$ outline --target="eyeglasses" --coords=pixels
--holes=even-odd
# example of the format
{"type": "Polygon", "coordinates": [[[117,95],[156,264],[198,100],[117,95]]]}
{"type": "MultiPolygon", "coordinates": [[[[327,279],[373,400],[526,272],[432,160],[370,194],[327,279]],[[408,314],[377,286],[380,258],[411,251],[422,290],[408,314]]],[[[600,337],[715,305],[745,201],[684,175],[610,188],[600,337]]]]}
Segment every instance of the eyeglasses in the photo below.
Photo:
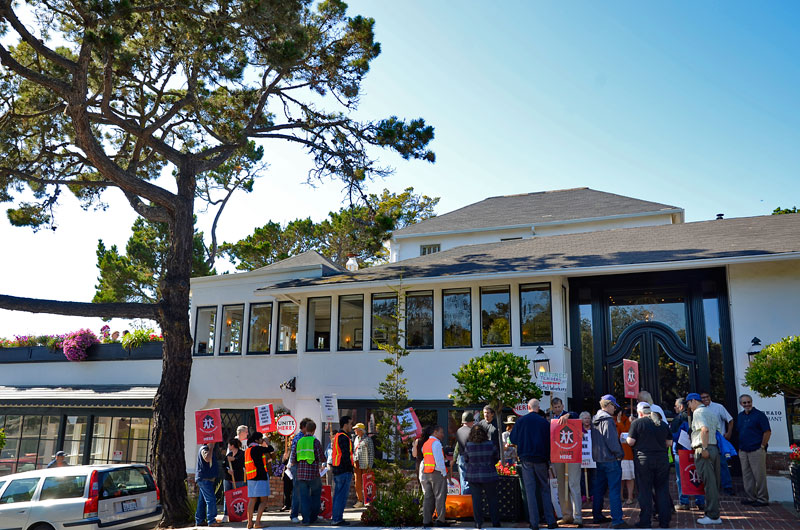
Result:
{"type": "Polygon", "coordinates": [[[741,405],[747,405],[753,403],[750,401],[743,401],[742,400],[741,405]]]}

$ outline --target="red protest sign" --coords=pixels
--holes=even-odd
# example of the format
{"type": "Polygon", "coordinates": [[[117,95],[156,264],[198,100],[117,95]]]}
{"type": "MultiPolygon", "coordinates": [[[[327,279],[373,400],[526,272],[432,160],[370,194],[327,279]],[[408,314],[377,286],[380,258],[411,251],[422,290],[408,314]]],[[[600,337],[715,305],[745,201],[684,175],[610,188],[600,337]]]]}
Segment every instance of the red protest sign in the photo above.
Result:
{"type": "Polygon", "coordinates": [[[639,371],[638,362],[633,360],[623,359],[623,366],[624,392],[624,398],[637,398],[639,393],[639,371]]]}
{"type": "Polygon", "coordinates": [[[254,407],[255,412],[257,432],[266,433],[277,431],[277,423],[275,419],[274,412],[272,403],[254,407]]]}
{"type": "Polygon", "coordinates": [[[678,455],[680,468],[681,492],[684,495],[705,495],[704,486],[695,466],[695,452],[692,450],[679,450],[678,455]]]}
{"type": "Polygon", "coordinates": [[[362,480],[364,497],[364,503],[367,504],[371,503],[376,497],[376,487],[374,479],[374,473],[371,469],[363,472],[362,476],[362,480]]]}
{"type": "Polygon", "coordinates": [[[419,438],[422,433],[422,428],[419,420],[413,408],[409,407],[402,412],[399,416],[393,416],[398,429],[401,433],[401,437],[404,442],[410,438],[419,438]]]}
{"type": "Polygon", "coordinates": [[[552,420],[550,427],[551,451],[551,462],[556,463],[582,463],[582,445],[583,437],[581,420],[577,420],[569,419],[563,425],[559,424],[558,420],[552,420]]]}
{"type": "Polygon", "coordinates": [[[197,443],[202,444],[223,441],[220,410],[217,409],[195,411],[197,443]]]}
{"type": "Polygon", "coordinates": [[[324,519],[332,519],[332,502],[331,485],[323,485],[322,488],[320,500],[320,509],[319,516],[324,519]]]}
{"type": "Polygon", "coordinates": [[[241,487],[225,492],[225,499],[229,520],[232,522],[242,522],[247,520],[247,506],[249,499],[246,487],[241,487]]]}

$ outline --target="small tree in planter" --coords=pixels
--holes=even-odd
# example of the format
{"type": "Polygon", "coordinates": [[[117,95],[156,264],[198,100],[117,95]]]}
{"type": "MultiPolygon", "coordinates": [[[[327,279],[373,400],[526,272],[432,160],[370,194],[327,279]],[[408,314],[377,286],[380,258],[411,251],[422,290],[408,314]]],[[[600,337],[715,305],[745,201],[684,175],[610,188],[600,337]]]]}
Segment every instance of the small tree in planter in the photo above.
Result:
{"type": "Polygon", "coordinates": [[[780,394],[791,397],[800,396],[800,336],[790,336],[767,346],[756,356],[745,373],[745,383],[754,391],[765,397],[770,397],[780,394]]]}
{"type": "MultiPolygon", "coordinates": [[[[450,396],[456,407],[466,407],[478,404],[489,404],[500,416],[505,405],[512,405],[533,398],[540,398],[542,394],[541,390],[533,381],[528,358],[500,350],[492,350],[479,357],[474,357],[468,363],[461,366],[458,372],[453,374],[459,386],[450,396]]],[[[500,455],[503,447],[499,447],[500,455]]]]}

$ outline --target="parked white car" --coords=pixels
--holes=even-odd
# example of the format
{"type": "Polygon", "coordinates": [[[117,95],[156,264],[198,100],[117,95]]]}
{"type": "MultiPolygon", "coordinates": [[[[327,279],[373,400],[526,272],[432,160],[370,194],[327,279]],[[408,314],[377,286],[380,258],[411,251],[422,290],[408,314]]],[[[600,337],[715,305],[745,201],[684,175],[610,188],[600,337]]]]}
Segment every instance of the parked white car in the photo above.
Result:
{"type": "Polygon", "coordinates": [[[119,465],[68,466],[24,472],[0,477],[0,529],[17,530],[96,530],[104,528],[129,529],[134,527],[153,528],[160,519],[162,510],[159,491],[149,470],[145,465],[119,465]]]}

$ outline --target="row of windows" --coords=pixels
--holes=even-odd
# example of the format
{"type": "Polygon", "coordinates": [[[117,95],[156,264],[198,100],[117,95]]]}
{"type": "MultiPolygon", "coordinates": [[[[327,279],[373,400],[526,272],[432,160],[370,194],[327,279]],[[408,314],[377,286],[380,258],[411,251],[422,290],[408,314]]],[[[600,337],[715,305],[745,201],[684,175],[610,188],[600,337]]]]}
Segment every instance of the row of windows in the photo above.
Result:
{"type": "MultiPolygon", "coordinates": [[[[217,321],[218,307],[198,307],[196,314],[194,355],[214,355],[219,336],[219,355],[241,355],[246,321],[248,325],[246,352],[250,354],[269,354],[272,346],[273,302],[250,304],[248,320],[245,321],[245,304],[222,305],[221,325],[217,321]]],[[[522,346],[553,344],[550,284],[540,284],[524,284],[519,286],[520,321],[519,340],[522,346]]],[[[512,346],[511,317],[511,286],[480,287],[480,343],[482,347],[512,346]]],[[[470,288],[442,290],[442,348],[473,348],[472,296],[470,288]]],[[[412,291],[405,294],[404,338],[407,349],[434,349],[434,291],[412,291]]],[[[365,295],[360,294],[338,296],[338,329],[336,351],[364,350],[365,295]]],[[[398,334],[397,323],[400,316],[397,293],[372,293],[369,306],[371,337],[367,337],[370,350],[377,350],[379,344],[396,341],[398,334]]],[[[308,298],[305,351],[331,351],[332,297],[308,298]]],[[[299,306],[293,302],[283,301],[277,303],[277,353],[296,353],[299,333],[299,306]]]]}

